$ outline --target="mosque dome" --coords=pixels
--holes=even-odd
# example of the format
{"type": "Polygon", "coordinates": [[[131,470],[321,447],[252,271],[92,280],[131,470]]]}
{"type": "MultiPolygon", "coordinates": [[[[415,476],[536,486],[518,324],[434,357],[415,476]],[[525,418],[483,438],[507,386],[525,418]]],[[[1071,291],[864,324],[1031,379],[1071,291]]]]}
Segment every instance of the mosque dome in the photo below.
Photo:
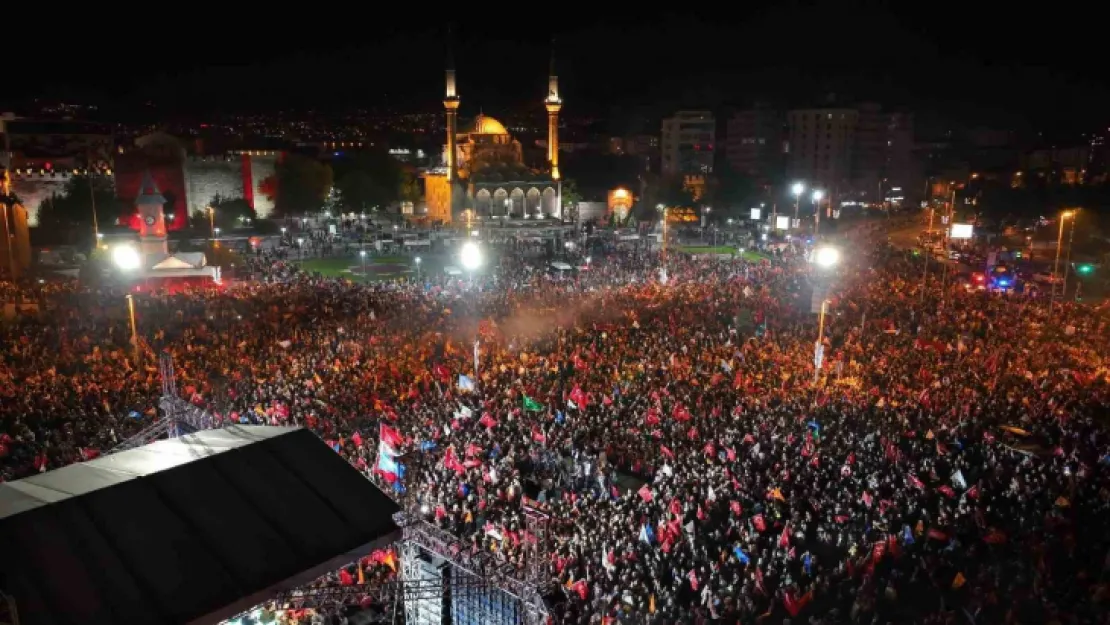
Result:
{"type": "Polygon", "coordinates": [[[493,118],[479,114],[476,118],[472,132],[474,134],[501,135],[507,135],[509,134],[505,128],[500,122],[493,118]]]}

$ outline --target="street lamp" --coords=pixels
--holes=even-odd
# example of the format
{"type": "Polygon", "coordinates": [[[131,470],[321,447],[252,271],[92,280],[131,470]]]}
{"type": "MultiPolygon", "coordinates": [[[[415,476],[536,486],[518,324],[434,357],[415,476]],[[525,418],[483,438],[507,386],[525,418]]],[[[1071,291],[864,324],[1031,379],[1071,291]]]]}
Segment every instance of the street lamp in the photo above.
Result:
{"type": "Polygon", "coordinates": [[[416,267],[418,280],[420,279],[421,275],[420,271],[422,259],[418,255],[414,260],[416,267]]]}
{"type": "Polygon", "coordinates": [[[795,203],[794,220],[797,221],[799,217],[799,209],[800,197],[805,189],[805,185],[801,182],[795,182],[792,186],[791,191],[795,198],[795,203]]]}
{"type": "Polygon", "coordinates": [[[303,237],[299,237],[297,240],[297,244],[299,249],[299,255],[302,260],[304,257],[303,247],[304,239],[303,237]]]}
{"type": "MultiPolygon", "coordinates": [[[[1056,285],[1059,280],[1058,274],[1065,221],[1074,216],[1076,211],[1069,210],[1061,213],[1059,221],[1058,238],[1052,276],[1052,292],[1050,300],[1050,312],[1054,307],[1057,289],[1056,285]]],[[[1073,222],[1073,232],[1074,230],[1074,220],[1073,222]]]]}
{"type": "Polygon", "coordinates": [[[662,218],[662,241],[661,250],[664,257],[666,253],[667,235],[668,223],[667,225],[668,208],[663,204],[661,203],[656,206],[657,211],[661,212],[662,218]]]}
{"type": "Polygon", "coordinates": [[[134,301],[131,294],[127,294],[126,298],[128,302],[131,333],[131,339],[136,367],[138,367],[140,363],[140,354],[134,306],[134,301]]]}
{"type": "Polygon", "coordinates": [[[830,269],[838,264],[841,259],[841,253],[838,248],[829,246],[822,246],[813,250],[812,262],[822,269],[830,269]]]}
{"type": "Polygon", "coordinates": [[[124,271],[132,271],[137,269],[141,266],[142,260],[141,256],[136,248],[130,245],[117,245],[112,249],[111,258],[116,267],[124,271]]]}
{"type": "Polygon", "coordinates": [[[824,192],[819,189],[815,189],[812,193],[812,201],[814,205],[814,237],[818,234],[820,219],[820,202],[824,196],[824,192]]]}
{"type": "Polygon", "coordinates": [[[366,276],[366,258],[367,254],[366,250],[359,250],[359,254],[361,261],[363,277],[364,279],[366,276]]]}
{"type": "Polygon", "coordinates": [[[482,263],[482,252],[478,245],[472,241],[468,241],[461,247],[460,254],[460,261],[463,266],[470,274],[471,281],[473,278],[473,273],[482,263]]]}

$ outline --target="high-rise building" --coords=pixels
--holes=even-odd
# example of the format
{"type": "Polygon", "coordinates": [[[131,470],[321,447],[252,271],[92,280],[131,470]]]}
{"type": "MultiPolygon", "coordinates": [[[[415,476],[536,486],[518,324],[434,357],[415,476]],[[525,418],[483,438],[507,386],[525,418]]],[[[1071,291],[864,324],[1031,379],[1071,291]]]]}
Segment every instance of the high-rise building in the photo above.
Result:
{"type": "Polygon", "coordinates": [[[795,109],[787,114],[788,136],[788,176],[793,179],[806,181],[808,185],[835,191],[849,188],[859,112],[852,108],[795,109]]]}
{"type": "Polygon", "coordinates": [[[777,177],[783,164],[783,121],[781,113],[767,107],[759,106],[754,108],[735,112],[727,123],[726,146],[726,160],[731,170],[765,184],[777,177]]]}
{"type": "Polygon", "coordinates": [[[914,186],[915,170],[913,164],[914,130],[912,113],[884,112],[878,104],[863,104],[854,108],[830,108],[795,110],[788,113],[788,174],[790,178],[805,181],[812,186],[823,188],[842,197],[851,194],[870,201],[880,201],[890,195],[890,191],[914,186]]]}
{"type": "Polygon", "coordinates": [[[889,195],[888,191],[916,186],[911,179],[914,175],[912,156],[914,145],[914,130],[912,113],[884,112],[878,104],[868,103],[859,106],[851,175],[851,188],[859,197],[870,200],[880,200],[889,195]]]}
{"type": "Polygon", "coordinates": [[[661,170],[664,176],[705,176],[712,173],[713,169],[716,129],[714,115],[709,111],[677,111],[675,115],[662,121],[661,151],[661,170]]]}

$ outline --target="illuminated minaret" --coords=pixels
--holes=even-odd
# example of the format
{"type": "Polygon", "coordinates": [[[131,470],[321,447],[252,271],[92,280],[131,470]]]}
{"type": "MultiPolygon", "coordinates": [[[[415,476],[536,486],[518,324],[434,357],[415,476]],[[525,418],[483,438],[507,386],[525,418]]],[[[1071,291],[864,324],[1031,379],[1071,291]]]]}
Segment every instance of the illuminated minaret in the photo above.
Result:
{"type": "Polygon", "coordinates": [[[456,88],[456,76],[450,40],[448,40],[448,55],[446,73],[446,89],[444,101],[446,116],[447,148],[446,162],[447,168],[447,178],[449,182],[454,182],[457,177],[457,153],[456,142],[457,110],[460,104],[456,88]]]}
{"type": "Polygon", "coordinates": [[[548,94],[544,102],[548,115],[548,135],[547,144],[548,152],[547,157],[551,167],[552,178],[557,181],[561,179],[558,165],[559,148],[558,139],[558,117],[562,104],[558,88],[558,80],[555,70],[554,43],[553,42],[549,74],[549,81],[548,94]]]}

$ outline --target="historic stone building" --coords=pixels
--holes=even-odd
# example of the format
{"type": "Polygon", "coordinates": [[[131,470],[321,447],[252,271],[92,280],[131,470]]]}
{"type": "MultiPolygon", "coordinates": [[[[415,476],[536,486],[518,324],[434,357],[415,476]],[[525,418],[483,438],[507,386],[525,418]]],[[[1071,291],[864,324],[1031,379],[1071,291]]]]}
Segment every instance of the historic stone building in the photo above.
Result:
{"type": "Polygon", "coordinates": [[[454,64],[449,61],[446,73],[446,92],[444,102],[446,114],[446,141],[442,165],[425,173],[425,196],[428,218],[433,221],[449,223],[469,209],[474,216],[535,219],[560,216],[560,175],[558,167],[558,115],[562,105],[553,63],[549,75],[549,92],[544,102],[548,117],[547,167],[541,170],[529,168],[523,161],[521,146],[496,119],[479,114],[467,130],[460,133],[457,128],[457,117],[460,101],[456,88],[454,64]]]}

